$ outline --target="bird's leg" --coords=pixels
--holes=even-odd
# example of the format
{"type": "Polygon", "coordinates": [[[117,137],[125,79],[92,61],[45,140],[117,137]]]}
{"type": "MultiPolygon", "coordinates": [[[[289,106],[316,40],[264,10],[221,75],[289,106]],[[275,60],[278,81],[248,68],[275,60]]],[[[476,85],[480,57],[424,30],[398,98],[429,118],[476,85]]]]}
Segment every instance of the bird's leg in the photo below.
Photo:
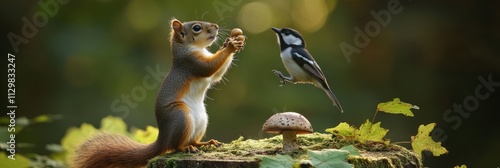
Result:
{"type": "Polygon", "coordinates": [[[283,75],[280,71],[276,70],[271,71],[280,78],[280,82],[281,82],[280,86],[283,86],[286,82],[286,81],[290,82],[292,81],[291,77],[287,77],[283,75]]]}

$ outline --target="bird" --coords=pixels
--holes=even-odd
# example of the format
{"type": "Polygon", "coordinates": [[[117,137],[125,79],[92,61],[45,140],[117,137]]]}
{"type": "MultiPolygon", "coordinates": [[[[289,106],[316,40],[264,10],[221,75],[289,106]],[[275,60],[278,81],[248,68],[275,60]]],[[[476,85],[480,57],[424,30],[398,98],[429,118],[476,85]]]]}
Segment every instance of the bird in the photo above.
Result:
{"type": "Polygon", "coordinates": [[[290,76],[284,76],[281,72],[277,70],[273,70],[273,73],[279,77],[281,82],[281,87],[287,82],[295,84],[299,83],[312,84],[324,90],[327,95],[336,107],[343,113],[343,109],[340,104],[340,103],[329,87],[327,80],[320,67],[306,48],[306,44],[301,34],[297,31],[291,28],[278,28],[272,27],[271,29],[276,33],[280,47],[280,56],[285,68],[290,76]]]}

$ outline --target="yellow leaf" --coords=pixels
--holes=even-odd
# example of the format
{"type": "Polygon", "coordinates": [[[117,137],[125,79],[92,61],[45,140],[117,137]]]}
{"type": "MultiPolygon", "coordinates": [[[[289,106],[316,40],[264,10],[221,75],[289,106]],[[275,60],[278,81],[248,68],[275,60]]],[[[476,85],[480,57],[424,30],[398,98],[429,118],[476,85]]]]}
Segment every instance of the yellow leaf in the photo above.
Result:
{"type": "Polygon", "coordinates": [[[32,119],[32,122],[35,123],[46,123],[51,122],[55,120],[63,118],[60,116],[62,115],[40,115],[32,119]]]}
{"type": "Polygon", "coordinates": [[[59,158],[65,157],[67,163],[71,164],[71,163],[75,150],[86,140],[97,134],[98,132],[102,131],[104,132],[120,134],[128,136],[131,135],[127,131],[127,127],[123,120],[119,117],[107,116],[101,120],[101,125],[100,129],[96,129],[93,125],[87,123],[83,123],[79,128],[75,127],[69,128],[66,134],[61,141],[61,145],[65,151],[55,156],[59,158]]]}
{"type": "Polygon", "coordinates": [[[435,123],[431,123],[427,125],[420,125],[418,129],[418,133],[416,136],[412,136],[411,139],[411,145],[414,151],[421,157],[422,157],[421,151],[422,152],[423,150],[430,151],[435,156],[439,156],[443,154],[448,153],[447,149],[441,146],[441,142],[435,142],[429,134],[432,131],[436,124],[435,123]]]}
{"type": "Polygon", "coordinates": [[[453,168],[466,168],[468,167],[464,164],[459,166],[458,165],[453,168]]]}
{"type": "Polygon", "coordinates": [[[75,150],[80,145],[86,140],[91,137],[97,133],[97,129],[95,128],[91,125],[87,123],[83,123],[80,127],[80,128],[73,127],[69,128],[66,134],[61,141],[61,144],[67,153],[67,155],[66,159],[67,163],[70,163],[75,150]]]}
{"type": "Polygon", "coordinates": [[[331,133],[335,135],[341,136],[352,137],[356,134],[355,133],[356,129],[345,122],[341,122],[340,124],[333,128],[329,128],[325,130],[326,132],[331,133]]]}
{"type": "Polygon", "coordinates": [[[30,165],[30,160],[26,157],[20,154],[18,154],[12,155],[15,160],[9,159],[9,156],[3,152],[0,152],[0,167],[5,168],[28,168],[30,165]]]}
{"type": "Polygon", "coordinates": [[[40,115],[36,117],[32,120],[37,123],[46,122],[51,122],[51,118],[47,115],[40,115]]]}
{"type": "Polygon", "coordinates": [[[372,123],[368,120],[366,120],[366,122],[360,126],[360,127],[356,134],[357,135],[357,139],[361,142],[370,141],[383,142],[387,143],[389,142],[383,139],[389,130],[384,128],[380,127],[381,122],[376,123],[374,124],[372,123]]]}
{"type": "Polygon", "coordinates": [[[107,116],[101,120],[101,126],[100,130],[106,132],[116,133],[121,134],[128,135],[127,130],[127,126],[123,120],[119,117],[107,116]]]}
{"type": "Polygon", "coordinates": [[[158,136],[159,132],[160,131],[156,128],[151,126],[147,126],[146,129],[146,130],[139,129],[134,132],[133,134],[133,138],[137,141],[141,143],[148,144],[155,142],[158,136]]]}
{"type": "Polygon", "coordinates": [[[393,101],[391,101],[383,103],[379,103],[377,106],[377,110],[380,111],[393,114],[402,114],[406,116],[410,116],[413,117],[414,115],[410,109],[419,109],[419,107],[418,106],[403,102],[401,102],[399,98],[394,98],[393,101]]]}

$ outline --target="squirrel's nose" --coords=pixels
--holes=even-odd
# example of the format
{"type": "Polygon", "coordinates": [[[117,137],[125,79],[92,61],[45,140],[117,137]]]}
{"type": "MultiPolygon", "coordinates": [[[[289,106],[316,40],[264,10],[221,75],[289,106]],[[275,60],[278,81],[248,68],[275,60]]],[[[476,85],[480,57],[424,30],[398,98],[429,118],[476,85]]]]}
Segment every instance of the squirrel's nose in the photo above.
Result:
{"type": "Polygon", "coordinates": [[[219,26],[216,24],[211,25],[216,28],[214,29],[219,29],[219,26]]]}

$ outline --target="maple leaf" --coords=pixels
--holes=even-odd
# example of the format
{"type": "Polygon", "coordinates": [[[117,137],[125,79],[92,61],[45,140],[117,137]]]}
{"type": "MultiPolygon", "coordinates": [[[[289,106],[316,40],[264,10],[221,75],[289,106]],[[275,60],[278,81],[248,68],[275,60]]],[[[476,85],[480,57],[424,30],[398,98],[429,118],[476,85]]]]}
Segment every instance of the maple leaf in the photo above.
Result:
{"type": "Polygon", "coordinates": [[[114,133],[123,134],[128,134],[127,130],[127,126],[125,122],[124,122],[122,118],[118,117],[111,116],[107,116],[101,120],[101,125],[100,130],[103,131],[114,133]]]}
{"type": "Polygon", "coordinates": [[[159,132],[158,128],[152,126],[148,126],[147,125],[146,130],[138,129],[134,131],[132,135],[135,140],[141,143],[145,144],[149,144],[155,142],[159,134],[159,132]]]}
{"type": "Polygon", "coordinates": [[[344,150],[348,151],[350,156],[361,156],[359,150],[352,145],[347,145],[349,146],[345,146],[341,148],[340,149],[340,150],[344,150]]]}
{"type": "Polygon", "coordinates": [[[391,101],[383,103],[379,103],[377,106],[377,110],[380,111],[393,114],[402,114],[406,116],[410,116],[413,117],[414,115],[410,109],[419,109],[419,107],[418,106],[403,102],[401,102],[399,98],[394,98],[393,101],[391,101]]]}
{"type": "Polygon", "coordinates": [[[318,151],[308,151],[307,153],[312,163],[315,168],[328,168],[332,167],[341,168],[350,168],[353,166],[352,165],[348,163],[347,159],[348,159],[349,152],[345,150],[331,149],[324,149],[326,150],[318,151]]]}
{"type": "Polygon", "coordinates": [[[330,133],[331,133],[338,136],[353,137],[354,137],[356,129],[345,122],[341,122],[340,124],[333,128],[329,128],[324,131],[330,133]]]}
{"type": "Polygon", "coordinates": [[[372,123],[368,120],[366,120],[366,122],[362,124],[357,132],[356,131],[357,138],[360,142],[371,141],[381,142],[385,142],[388,143],[388,141],[386,141],[383,139],[389,130],[384,128],[380,127],[381,122],[378,122],[374,124],[372,123]]]}
{"type": "Polygon", "coordinates": [[[293,167],[294,160],[289,156],[287,155],[279,155],[279,154],[275,156],[264,156],[260,157],[260,160],[259,167],[264,168],[289,168],[293,167]]]}
{"type": "Polygon", "coordinates": [[[411,139],[411,145],[414,151],[421,157],[422,157],[422,151],[430,151],[435,156],[439,156],[443,154],[448,153],[447,149],[441,146],[441,142],[435,142],[429,134],[434,128],[436,124],[434,123],[429,123],[431,124],[424,125],[420,125],[418,129],[418,133],[416,136],[412,136],[411,139]]]}
{"type": "Polygon", "coordinates": [[[127,128],[126,124],[124,122],[121,118],[117,117],[108,116],[101,120],[101,125],[100,129],[96,129],[95,127],[88,123],[84,123],[79,127],[73,127],[69,128],[66,134],[61,141],[61,145],[67,152],[66,157],[66,161],[69,163],[73,162],[72,158],[78,146],[83,143],[83,141],[93,136],[102,131],[108,132],[117,133],[128,135],[127,128]]]}

